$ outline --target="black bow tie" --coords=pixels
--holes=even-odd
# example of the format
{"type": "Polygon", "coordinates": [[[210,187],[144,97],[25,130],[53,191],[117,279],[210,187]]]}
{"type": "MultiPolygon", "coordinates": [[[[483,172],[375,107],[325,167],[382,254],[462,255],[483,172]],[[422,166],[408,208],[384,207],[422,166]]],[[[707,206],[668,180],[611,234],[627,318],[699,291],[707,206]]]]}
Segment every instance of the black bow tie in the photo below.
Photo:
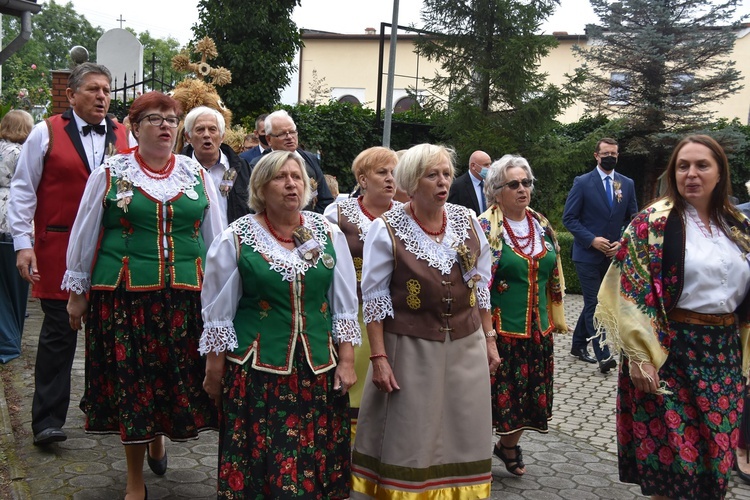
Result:
{"type": "Polygon", "coordinates": [[[106,131],[106,126],[102,124],[98,124],[94,125],[86,125],[82,127],[82,131],[84,136],[86,136],[90,134],[92,130],[96,133],[100,135],[105,135],[106,131]]]}

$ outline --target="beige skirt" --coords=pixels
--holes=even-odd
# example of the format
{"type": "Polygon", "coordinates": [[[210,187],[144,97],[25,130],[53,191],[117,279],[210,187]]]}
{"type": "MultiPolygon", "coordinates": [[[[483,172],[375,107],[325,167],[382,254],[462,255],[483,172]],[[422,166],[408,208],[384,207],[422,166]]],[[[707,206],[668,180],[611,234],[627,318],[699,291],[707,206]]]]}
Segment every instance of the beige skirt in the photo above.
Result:
{"type": "Polygon", "coordinates": [[[385,347],[399,390],[389,394],[378,391],[372,382],[372,369],[368,370],[359,414],[358,431],[352,458],[352,498],[404,499],[415,498],[465,499],[486,498],[490,496],[491,470],[491,426],[490,381],[485,337],[481,329],[458,341],[435,342],[384,332],[385,347]]]}

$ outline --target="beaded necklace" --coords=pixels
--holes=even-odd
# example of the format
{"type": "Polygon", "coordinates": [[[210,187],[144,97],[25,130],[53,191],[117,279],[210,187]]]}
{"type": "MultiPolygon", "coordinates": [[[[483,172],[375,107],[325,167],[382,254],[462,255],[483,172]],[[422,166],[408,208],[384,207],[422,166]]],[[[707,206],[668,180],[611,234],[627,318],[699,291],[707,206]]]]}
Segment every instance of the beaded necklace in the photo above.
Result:
{"type": "MultiPolygon", "coordinates": [[[[278,241],[284,243],[293,243],[293,238],[284,238],[278,234],[275,230],[268,217],[266,210],[263,213],[264,220],[272,236],[278,241]]],[[[299,214],[299,226],[303,225],[303,218],[302,214],[299,214]]]]}
{"type": "Polygon", "coordinates": [[[145,161],[136,148],[134,153],[134,157],[144,173],[149,177],[155,179],[164,179],[168,177],[174,169],[176,163],[174,154],[170,154],[170,157],[161,170],[156,170],[150,167],[145,161]]]}
{"type": "Polygon", "coordinates": [[[520,237],[515,234],[508,221],[507,216],[503,220],[503,225],[513,244],[515,250],[527,257],[531,258],[535,254],[536,238],[536,231],[529,212],[526,212],[526,217],[529,227],[529,234],[526,236],[520,237]]]}
{"type": "MultiPolygon", "coordinates": [[[[376,218],[365,208],[363,201],[363,196],[360,196],[357,198],[359,207],[363,214],[371,221],[372,221],[376,218]]],[[[391,209],[393,205],[393,202],[391,201],[387,210],[391,209]]]]}
{"type": "Polygon", "coordinates": [[[440,243],[440,239],[439,236],[444,233],[447,225],[447,218],[445,210],[442,211],[442,224],[440,229],[436,232],[432,232],[426,229],[417,217],[414,206],[412,205],[410,206],[413,218],[422,231],[431,236],[435,237],[437,243],[440,243]]]}

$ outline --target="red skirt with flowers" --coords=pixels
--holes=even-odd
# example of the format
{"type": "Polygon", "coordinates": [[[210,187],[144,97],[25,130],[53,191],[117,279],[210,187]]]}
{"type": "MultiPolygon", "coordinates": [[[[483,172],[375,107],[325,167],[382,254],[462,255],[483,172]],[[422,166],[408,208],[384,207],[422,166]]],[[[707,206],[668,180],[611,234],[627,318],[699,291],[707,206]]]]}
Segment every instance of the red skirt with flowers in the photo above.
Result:
{"type": "Polygon", "coordinates": [[[86,333],[85,389],[80,408],[86,415],[85,431],[93,433],[119,433],[123,444],[147,443],[162,434],[176,441],[195,438],[200,430],[218,428],[216,407],[202,388],[206,364],[197,351],[202,328],[200,293],[168,288],[151,292],[128,292],[121,286],[112,291],[92,291],[86,333]]]}
{"type": "Polygon", "coordinates": [[[223,412],[220,431],[218,489],[218,498],[235,499],[253,499],[280,498],[331,499],[348,498],[350,485],[350,438],[349,397],[333,389],[334,369],[318,375],[313,374],[305,358],[302,344],[297,343],[291,375],[280,375],[254,370],[247,361],[243,366],[228,361],[222,398],[223,412]]]}
{"type": "Polygon", "coordinates": [[[740,419],[743,407],[743,379],[741,375],[741,354],[737,326],[703,326],[670,322],[670,330],[674,331],[666,363],[659,371],[659,377],[672,393],[668,395],[648,394],[635,389],[629,375],[630,368],[627,359],[623,363],[618,384],[617,419],[619,474],[623,482],[639,484],[644,495],[662,495],[670,498],[721,499],[725,497],[734,458],[733,451],[738,442],[740,419]]]}
{"type": "Polygon", "coordinates": [[[534,430],[544,433],[548,432],[548,422],[551,418],[553,401],[554,345],[552,333],[544,336],[535,327],[529,338],[515,338],[498,335],[496,341],[501,363],[495,375],[491,377],[492,403],[492,422],[496,433],[500,435],[512,434],[520,430],[534,430]]]}

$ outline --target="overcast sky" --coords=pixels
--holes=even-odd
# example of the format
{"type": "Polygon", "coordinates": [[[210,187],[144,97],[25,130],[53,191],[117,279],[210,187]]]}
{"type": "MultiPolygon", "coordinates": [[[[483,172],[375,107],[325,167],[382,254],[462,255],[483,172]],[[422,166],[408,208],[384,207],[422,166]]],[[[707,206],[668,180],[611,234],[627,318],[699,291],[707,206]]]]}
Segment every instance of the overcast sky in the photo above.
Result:
{"type": "MultiPolygon", "coordinates": [[[[101,27],[106,30],[120,27],[119,18],[124,18],[123,27],[129,27],[138,32],[149,31],[151,35],[157,38],[172,36],[185,45],[192,37],[191,27],[198,21],[197,0],[126,0],[122,2],[95,0],[72,0],[75,10],[86,17],[92,25],[101,27]]],[[[293,17],[298,26],[302,28],[341,33],[362,33],[368,26],[378,29],[381,22],[391,23],[393,2],[388,0],[302,0],[302,5],[295,10],[293,17]]],[[[562,0],[561,6],[543,27],[545,32],[564,31],[571,33],[582,33],[585,24],[597,21],[587,0],[562,0]]],[[[399,0],[399,24],[420,26],[419,13],[422,4],[422,0],[399,0]]],[[[40,4],[49,0],[39,0],[40,4]]],[[[67,0],[58,0],[59,4],[67,0]]]]}

